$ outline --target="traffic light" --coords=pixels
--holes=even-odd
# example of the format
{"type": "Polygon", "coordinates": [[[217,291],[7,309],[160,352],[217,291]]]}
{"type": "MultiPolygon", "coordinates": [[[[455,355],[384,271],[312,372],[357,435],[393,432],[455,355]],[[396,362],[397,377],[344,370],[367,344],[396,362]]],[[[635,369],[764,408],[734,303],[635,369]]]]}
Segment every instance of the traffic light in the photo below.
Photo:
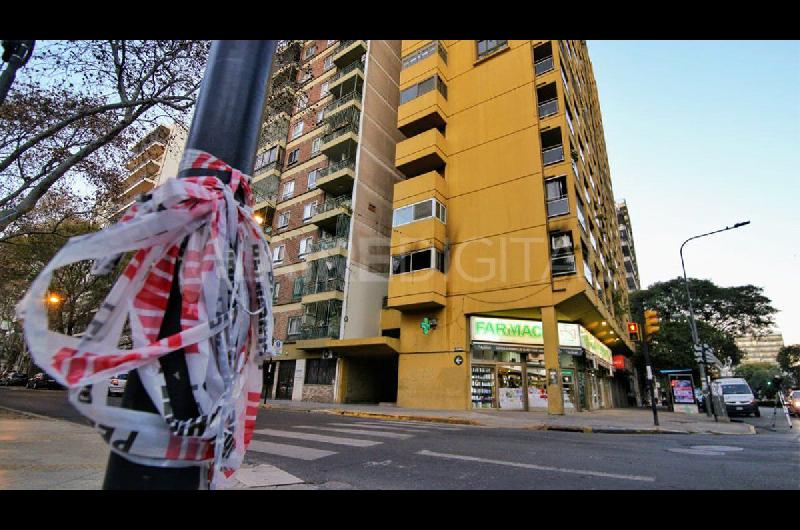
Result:
{"type": "Polygon", "coordinates": [[[656,311],[654,310],[644,310],[644,332],[645,340],[649,340],[652,336],[658,332],[660,328],[660,320],[656,311]]]}
{"type": "Polygon", "coordinates": [[[641,340],[638,323],[634,322],[629,322],[627,326],[630,340],[636,342],[641,340]]]}

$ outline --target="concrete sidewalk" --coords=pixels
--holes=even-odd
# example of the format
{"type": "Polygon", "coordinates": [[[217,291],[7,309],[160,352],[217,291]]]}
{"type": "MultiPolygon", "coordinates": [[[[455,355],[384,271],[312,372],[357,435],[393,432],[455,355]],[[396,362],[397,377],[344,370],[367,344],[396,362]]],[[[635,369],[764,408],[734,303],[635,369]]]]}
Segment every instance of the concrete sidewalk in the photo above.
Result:
{"type": "Polygon", "coordinates": [[[335,414],[347,416],[474,425],[497,428],[568,431],[592,433],[627,434],[756,434],[755,428],[749,424],[724,421],[716,422],[704,414],[689,414],[658,411],[659,427],[654,426],[652,410],[640,408],[609,409],[590,412],[573,412],[560,416],[550,415],[542,411],[516,411],[482,410],[461,411],[400,408],[391,406],[320,403],[279,400],[267,400],[263,408],[335,414]]]}

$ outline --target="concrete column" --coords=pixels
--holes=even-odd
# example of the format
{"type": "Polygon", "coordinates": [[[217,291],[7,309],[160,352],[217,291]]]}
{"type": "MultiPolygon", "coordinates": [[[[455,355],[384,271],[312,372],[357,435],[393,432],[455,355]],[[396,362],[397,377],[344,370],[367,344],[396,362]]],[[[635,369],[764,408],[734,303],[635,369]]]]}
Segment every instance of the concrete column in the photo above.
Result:
{"type": "Polygon", "coordinates": [[[558,325],[554,306],[541,307],[542,318],[544,349],[544,358],[548,384],[548,414],[564,415],[563,392],[563,388],[559,360],[558,325]],[[550,374],[554,372],[556,377],[554,385],[550,374]]]}
{"type": "Polygon", "coordinates": [[[302,397],[305,375],[305,369],[306,359],[297,359],[294,376],[293,391],[291,398],[294,401],[302,401],[302,397]]]}

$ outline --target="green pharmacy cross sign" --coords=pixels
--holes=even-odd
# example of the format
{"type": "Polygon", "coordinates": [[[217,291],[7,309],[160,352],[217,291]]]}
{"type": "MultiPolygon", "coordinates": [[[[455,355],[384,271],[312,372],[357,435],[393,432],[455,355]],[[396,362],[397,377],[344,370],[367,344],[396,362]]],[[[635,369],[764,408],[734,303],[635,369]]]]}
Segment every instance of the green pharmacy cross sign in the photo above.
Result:
{"type": "Polygon", "coordinates": [[[425,335],[429,334],[430,330],[435,327],[436,323],[435,320],[432,320],[427,317],[424,317],[421,322],[420,326],[423,331],[425,335]]]}

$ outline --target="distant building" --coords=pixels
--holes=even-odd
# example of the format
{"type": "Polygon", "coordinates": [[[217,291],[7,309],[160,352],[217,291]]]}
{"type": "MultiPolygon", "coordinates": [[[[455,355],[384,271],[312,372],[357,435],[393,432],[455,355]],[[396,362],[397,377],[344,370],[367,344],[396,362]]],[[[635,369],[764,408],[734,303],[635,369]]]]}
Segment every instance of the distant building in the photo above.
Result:
{"type": "Polygon", "coordinates": [[[745,353],[742,363],[753,363],[760,362],[777,364],[777,354],[784,345],[782,334],[777,333],[766,335],[761,337],[745,336],[735,337],[735,344],[745,353]]]}
{"type": "Polygon", "coordinates": [[[131,157],[125,162],[128,173],[123,182],[123,192],[110,209],[110,218],[115,220],[132,205],[136,197],[151,190],[165,179],[176,175],[186,140],[187,134],[185,129],[178,125],[158,125],[143,138],[133,147],[131,157]]]}
{"type": "Polygon", "coordinates": [[[624,200],[616,205],[618,225],[622,250],[628,290],[632,291],[641,289],[640,280],[633,238],[631,222],[626,203],[624,200]]]}

